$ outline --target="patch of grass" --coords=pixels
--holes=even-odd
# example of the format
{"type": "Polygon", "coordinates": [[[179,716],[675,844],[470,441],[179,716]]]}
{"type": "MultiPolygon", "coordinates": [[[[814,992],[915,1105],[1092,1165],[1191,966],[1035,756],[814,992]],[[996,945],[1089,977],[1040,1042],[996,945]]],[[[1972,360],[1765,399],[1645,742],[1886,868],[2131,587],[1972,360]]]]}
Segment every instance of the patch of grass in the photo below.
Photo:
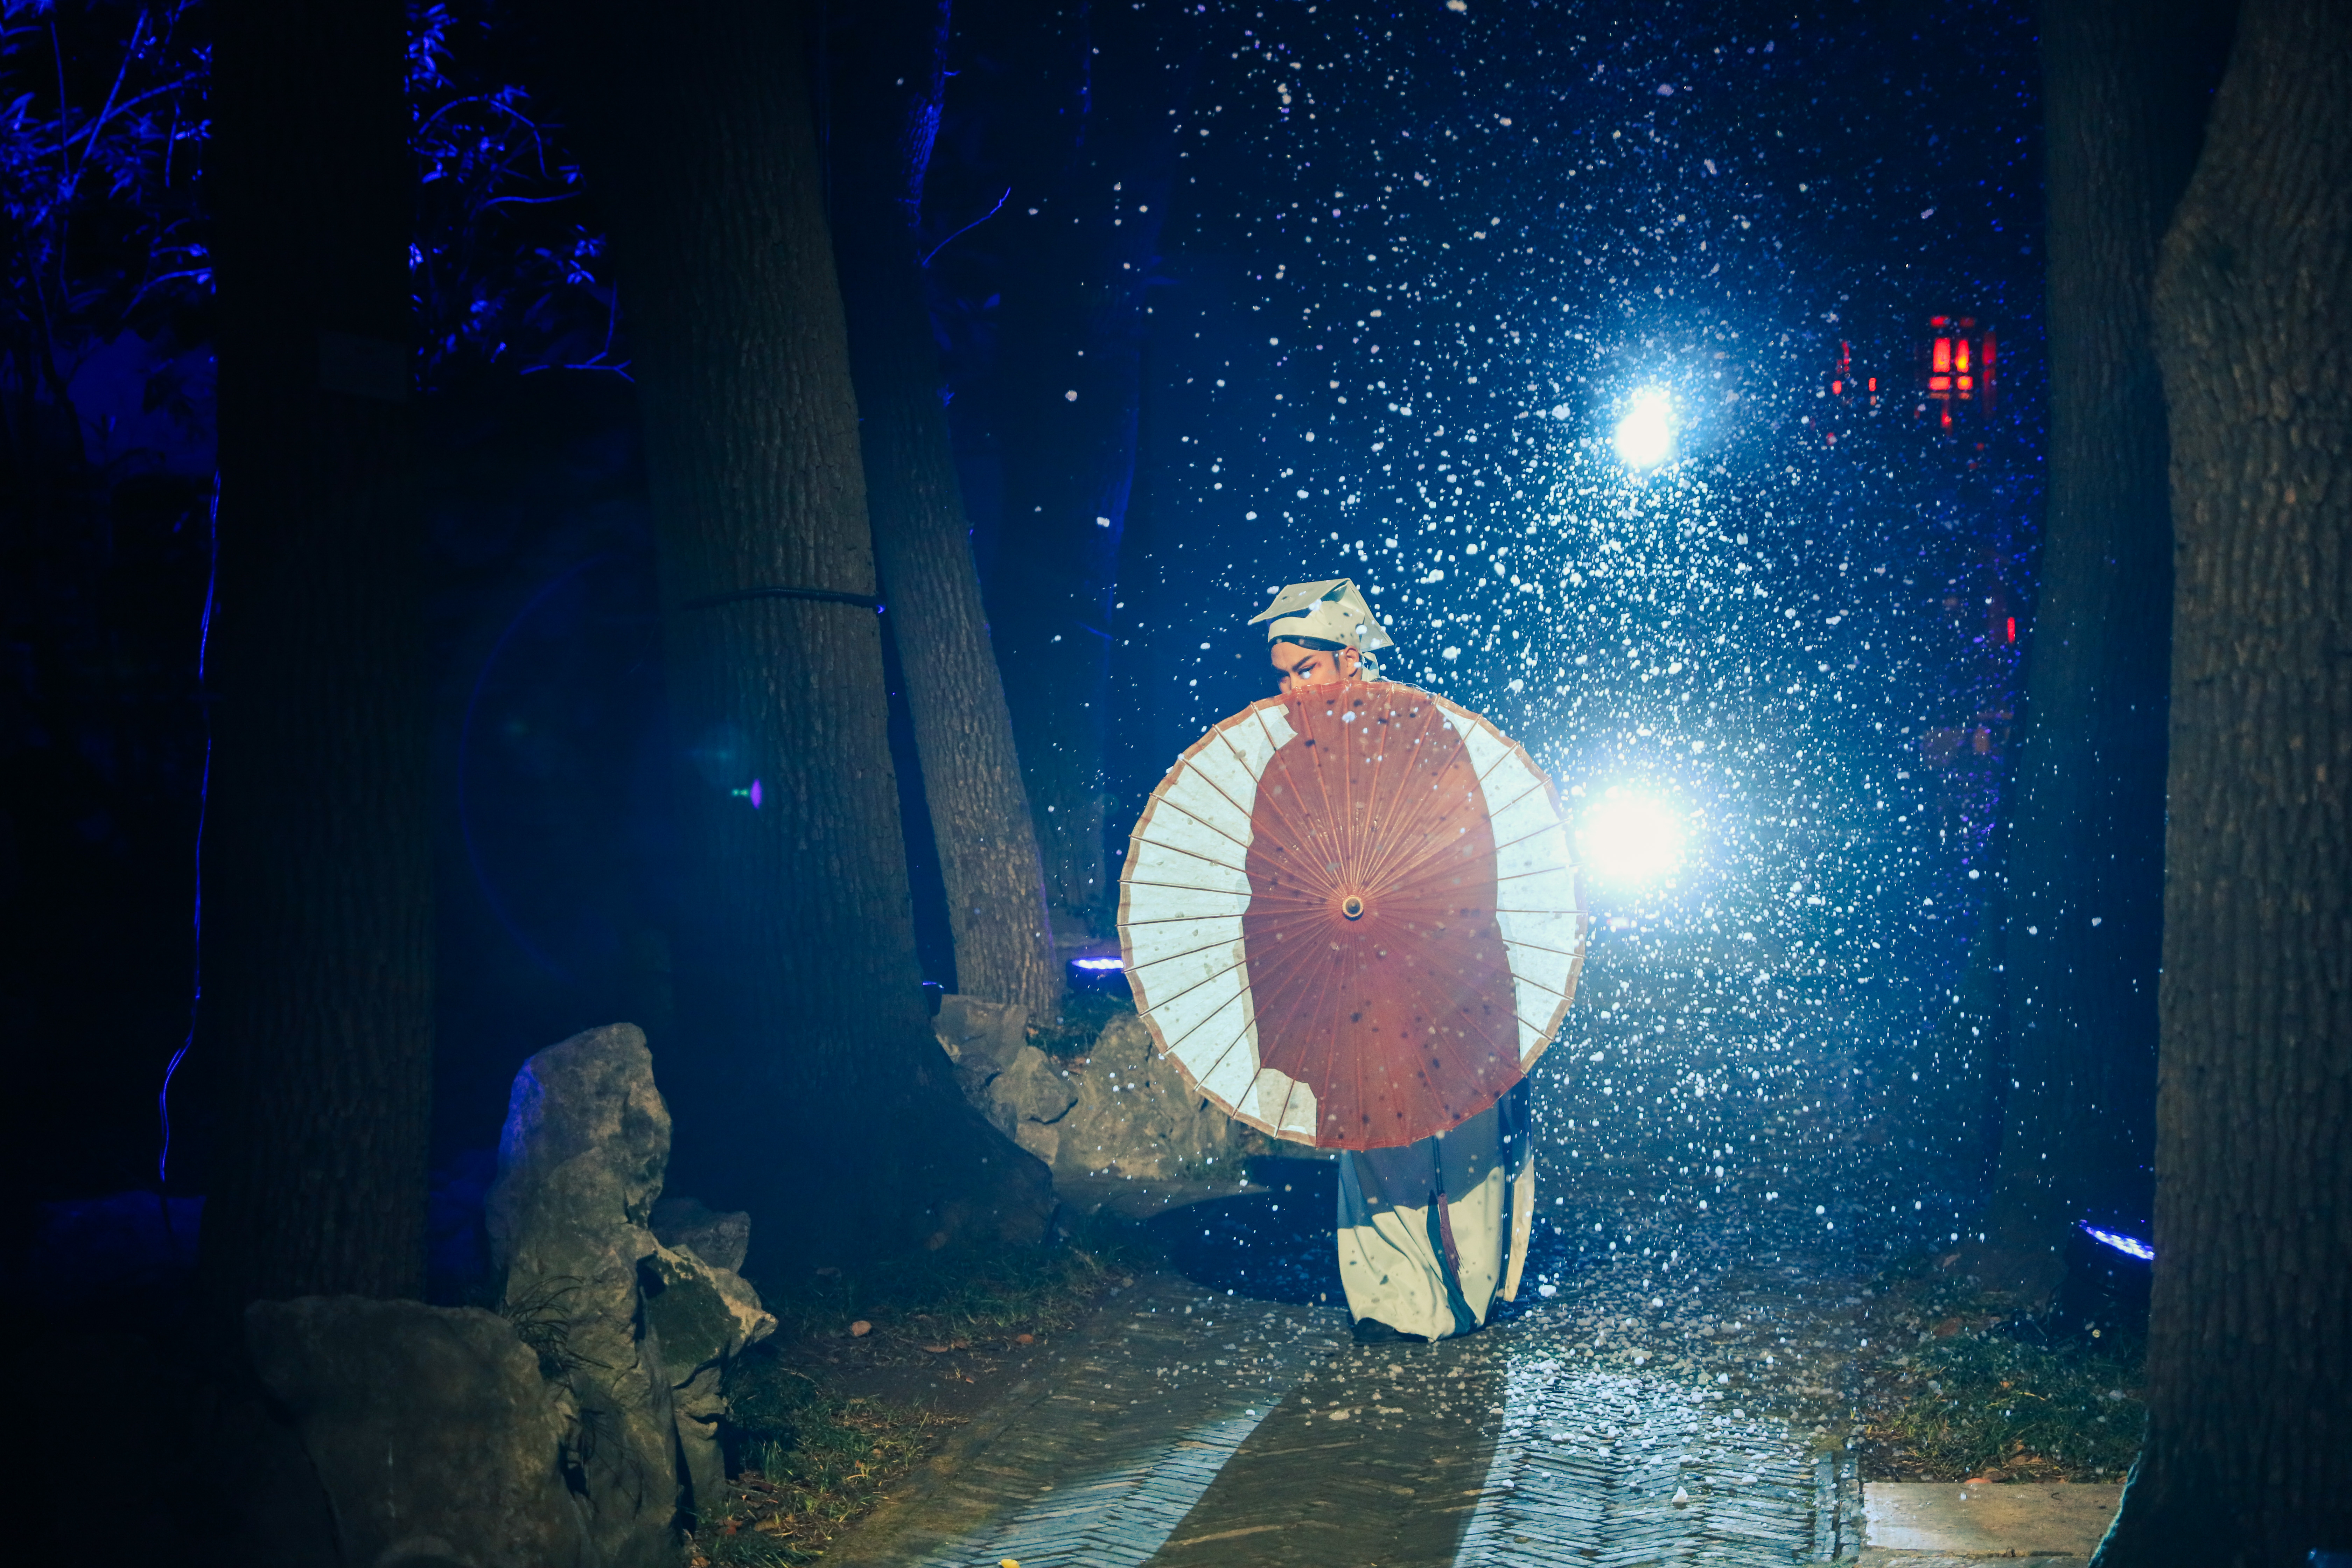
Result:
{"type": "Polygon", "coordinates": [[[1066,1060],[1085,1057],[1113,1017],[1135,1011],[1130,999],[1097,992],[1076,991],[1066,995],[1058,1026],[1031,1028],[1030,1042],[1049,1056],[1066,1060]]]}
{"type": "Polygon", "coordinates": [[[2047,1337],[2034,1321],[2007,1315],[2000,1300],[1919,1282],[1895,1322],[1878,1325],[1916,1333],[1916,1348],[1882,1362],[1865,1413],[1863,1455],[1865,1475],[1895,1481],[2119,1479],[2137,1455],[2146,1416],[2140,1399],[2141,1344],[2116,1334],[2047,1337]]]}
{"type": "Polygon", "coordinates": [[[769,1568],[813,1562],[839,1528],[870,1510],[887,1486],[919,1464],[951,1421],[918,1408],[877,1400],[827,1396],[808,1378],[753,1352],[737,1363],[743,1375],[730,1372],[730,1398],[748,1421],[732,1434],[749,1450],[719,1505],[692,1531],[689,1562],[696,1568],[769,1568]]]}

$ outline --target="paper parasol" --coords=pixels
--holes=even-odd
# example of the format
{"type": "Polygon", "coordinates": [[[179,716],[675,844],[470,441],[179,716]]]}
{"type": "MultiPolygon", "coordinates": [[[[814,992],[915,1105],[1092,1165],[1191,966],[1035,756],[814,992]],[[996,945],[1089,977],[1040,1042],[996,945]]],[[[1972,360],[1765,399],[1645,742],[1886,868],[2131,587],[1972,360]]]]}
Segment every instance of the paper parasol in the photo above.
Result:
{"type": "Polygon", "coordinates": [[[1387,682],[1349,680],[1259,701],[1219,723],[1185,752],[1155,791],[1131,837],[1118,922],[1136,1004],[1158,1044],[1203,1095],[1241,1121],[1277,1137],[1328,1149],[1397,1147],[1461,1124],[1515,1084],[1559,1029],[1580,969],[1587,927],[1558,795],[1526,752],[1478,715],[1420,689],[1387,682]]]}

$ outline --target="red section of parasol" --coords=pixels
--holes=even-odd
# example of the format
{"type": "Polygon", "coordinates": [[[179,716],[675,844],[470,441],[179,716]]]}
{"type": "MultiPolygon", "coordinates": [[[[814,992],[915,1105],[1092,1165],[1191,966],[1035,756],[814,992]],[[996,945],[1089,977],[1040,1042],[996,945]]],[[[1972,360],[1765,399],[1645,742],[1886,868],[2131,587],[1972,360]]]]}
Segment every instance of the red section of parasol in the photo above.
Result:
{"type": "Polygon", "coordinates": [[[1295,737],[1273,754],[1258,784],[1246,867],[1251,896],[1242,921],[1261,1061],[1309,1087],[1317,1098],[1317,1146],[1360,1149],[1401,1146],[1455,1126],[1490,1105],[1522,1076],[1511,969],[1497,920],[1496,847],[1486,800],[1463,734],[1427,694],[1389,683],[1350,681],[1295,693],[1285,703],[1295,737]]]}

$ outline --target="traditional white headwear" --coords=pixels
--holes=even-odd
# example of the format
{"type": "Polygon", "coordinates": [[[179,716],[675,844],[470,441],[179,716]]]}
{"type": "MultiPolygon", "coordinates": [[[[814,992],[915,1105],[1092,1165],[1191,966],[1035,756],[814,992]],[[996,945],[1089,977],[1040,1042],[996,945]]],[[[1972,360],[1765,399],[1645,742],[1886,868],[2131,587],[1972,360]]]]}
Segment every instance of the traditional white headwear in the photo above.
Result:
{"type": "Polygon", "coordinates": [[[1268,623],[1267,639],[1270,643],[1304,637],[1354,648],[1364,657],[1367,677],[1377,678],[1378,664],[1373,652],[1395,646],[1353,583],[1345,578],[1289,585],[1282,589],[1265,610],[1252,618],[1251,624],[1268,623]]]}

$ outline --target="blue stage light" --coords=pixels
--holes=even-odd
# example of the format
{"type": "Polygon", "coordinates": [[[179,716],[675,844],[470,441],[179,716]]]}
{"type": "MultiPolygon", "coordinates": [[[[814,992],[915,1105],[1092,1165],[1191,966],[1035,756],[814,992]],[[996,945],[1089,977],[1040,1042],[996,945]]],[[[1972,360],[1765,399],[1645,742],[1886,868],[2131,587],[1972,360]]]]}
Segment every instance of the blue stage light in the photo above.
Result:
{"type": "Polygon", "coordinates": [[[2078,1227],[2096,1241],[2136,1258],[2152,1262],[2156,1255],[2152,1245],[2137,1238],[2105,1230],[2081,1222],[2078,1227]]]}

